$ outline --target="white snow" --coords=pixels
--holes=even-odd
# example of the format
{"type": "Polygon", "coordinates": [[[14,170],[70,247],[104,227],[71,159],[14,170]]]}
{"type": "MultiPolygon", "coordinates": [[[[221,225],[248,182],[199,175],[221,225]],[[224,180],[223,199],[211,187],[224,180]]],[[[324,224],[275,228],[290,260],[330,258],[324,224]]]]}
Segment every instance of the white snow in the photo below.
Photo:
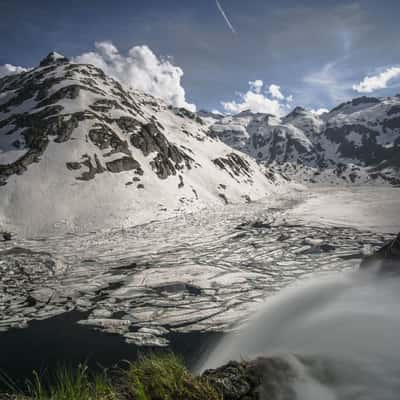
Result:
{"type": "MultiPolygon", "coordinates": [[[[221,169],[213,163],[214,159],[226,156],[235,151],[221,141],[210,138],[207,134],[207,127],[189,118],[178,116],[162,100],[134,91],[130,95],[143,114],[133,114],[136,120],[146,124],[154,117],[163,127],[162,132],[170,143],[184,150],[194,161],[192,169],[184,169],[181,173],[184,184],[181,188],[179,174],[161,180],[150,166],[154,153],[145,157],[141,151],[130,144],[129,135],[121,131],[115,123],[105,122],[121,139],[127,142],[133,158],[139,162],[144,172],[139,181],[145,188],[138,188],[136,184],[127,185],[134,176],[133,170],[115,174],[105,171],[89,181],[76,180],[86,168],[71,172],[66,167],[66,162],[81,162],[86,153],[93,161],[96,154],[102,165],[118,156],[107,157],[109,149],[102,151],[86,138],[95,120],[83,120],[73,132],[71,139],[62,143],[50,142],[39,162],[31,164],[23,174],[9,177],[6,185],[0,187],[0,226],[33,234],[44,231],[63,230],[83,230],[114,226],[119,227],[141,224],[156,219],[165,219],[182,212],[191,212],[209,207],[219,207],[225,205],[221,193],[221,185],[226,187],[223,193],[230,203],[245,202],[247,198],[257,200],[281,190],[278,186],[283,183],[282,179],[273,184],[265,176],[262,168],[248,156],[237,152],[250,166],[250,175],[231,176],[228,171],[221,169]]],[[[81,89],[77,99],[64,99],[56,103],[63,107],[62,115],[68,120],[70,113],[88,110],[95,101],[101,99],[114,100],[120,103],[121,99],[114,94],[115,82],[109,78],[96,77],[96,87],[103,95],[81,89]]],[[[27,112],[39,112],[36,99],[31,98],[0,117],[5,118],[14,113],[27,112]]],[[[75,70],[71,77],[56,85],[49,91],[49,95],[67,85],[84,83],[86,76],[75,70]]],[[[10,137],[2,135],[2,140],[7,140],[7,146],[0,146],[9,154],[4,153],[2,160],[12,161],[22,153],[10,152],[10,137]]],[[[121,110],[108,112],[106,117],[132,116],[132,111],[123,106],[121,110]]],[[[62,77],[67,66],[61,63],[49,76],[62,77]]],[[[91,73],[94,66],[81,66],[91,73]]]]}
{"type": "Polygon", "coordinates": [[[314,188],[309,197],[306,201],[287,213],[286,217],[290,220],[300,220],[312,224],[335,226],[342,226],[353,227],[359,229],[390,233],[398,233],[400,230],[400,188],[382,186],[378,188],[371,186],[356,186],[344,188],[339,187],[334,190],[330,187],[314,188]]]}

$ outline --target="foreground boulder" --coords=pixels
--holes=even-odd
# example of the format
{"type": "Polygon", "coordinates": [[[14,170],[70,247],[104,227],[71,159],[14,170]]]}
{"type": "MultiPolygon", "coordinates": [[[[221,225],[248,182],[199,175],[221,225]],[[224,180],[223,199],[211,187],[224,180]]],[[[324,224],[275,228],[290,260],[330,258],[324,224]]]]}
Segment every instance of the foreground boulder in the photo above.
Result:
{"type": "Polygon", "coordinates": [[[400,232],[396,238],[386,244],[380,249],[373,254],[367,257],[361,262],[360,269],[377,268],[379,272],[386,273],[400,273],[400,232]]]}
{"type": "Polygon", "coordinates": [[[290,384],[297,376],[296,372],[286,358],[276,357],[261,357],[249,362],[241,362],[231,361],[226,365],[216,369],[205,371],[203,375],[208,381],[221,395],[224,400],[252,400],[268,398],[269,399],[294,399],[295,395],[290,384]]]}

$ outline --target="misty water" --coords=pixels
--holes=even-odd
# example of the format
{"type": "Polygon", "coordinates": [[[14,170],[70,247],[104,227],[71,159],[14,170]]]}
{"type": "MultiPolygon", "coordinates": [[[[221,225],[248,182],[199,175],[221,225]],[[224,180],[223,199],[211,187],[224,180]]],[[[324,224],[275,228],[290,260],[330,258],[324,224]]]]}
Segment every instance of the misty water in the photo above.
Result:
{"type": "Polygon", "coordinates": [[[369,228],[366,220],[356,225],[336,223],[331,211],[328,220],[321,218],[324,208],[314,201],[319,197],[310,196],[315,214],[311,219],[309,211],[297,212],[311,200],[304,201],[304,193],[246,205],[224,207],[130,228],[80,233],[61,233],[29,238],[19,235],[11,242],[0,242],[0,353],[0,369],[17,378],[24,377],[32,370],[54,366],[61,361],[74,364],[89,359],[92,365],[110,366],[122,359],[135,358],[138,350],[169,348],[185,357],[190,366],[199,370],[242,357],[280,354],[292,364],[297,377],[291,384],[300,399],[371,399],[393,399],[383,392],[367,398],[369,385],[395,385],[390,377],[397,372],[397,345],[395,340],[398,320],[395,313],[398,299],[397,281],[378,280],[365,274],[356,273],[361,258],[393,238],[398,217],[395,210],[392,218],[387,218],[388,210],[397,201],[398,188],[342,189],[343,194],[357,200],[343,202],[360,210],[360,202],[366,195],[375,211],[379,201],[387,217],[381,227],[376,224],[378,217],[374,213],[374,229],[369,228]],[[23,368],[18,365],[22,356],[26,361],[23,368]]]}
{"type": "Polygon", "coordinates": [[[285,289],[255,311],[255,316],[242,331],[226,336],[206,359],[198,366],[202,369],[217,366],[234,359],[252,359],[258,356],[274,356],[284,359],[291,367],[292,373],[286,383],[298,400],[326,400],[375,399],[388,400],[397,399],[400,388],[400,346],[398,338],[398,332],[400,328],[400,316],[398,312],[400,301],[400,281],[397,276],[384,277],[374,272],[356,271],[316,278],[285,289]]]}

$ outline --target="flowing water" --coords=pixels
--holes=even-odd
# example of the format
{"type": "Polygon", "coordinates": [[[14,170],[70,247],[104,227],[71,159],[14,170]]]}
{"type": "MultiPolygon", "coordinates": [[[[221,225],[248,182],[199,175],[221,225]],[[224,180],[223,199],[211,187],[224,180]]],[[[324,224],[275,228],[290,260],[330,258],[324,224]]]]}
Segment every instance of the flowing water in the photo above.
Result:
{"type": "Polygon", "coordinates": [[[399,339],[400,323],[400,280],[398,276],[382,277],[373,272],[348,272],[321,277],[284,289],[256,310],[254,319],[250,321],[245,329],[224,338],[202,364],[202,369],[220,365],[232,359],[252,359],[258,356],[280,356],[291,365],[295,377],[289,383],[297,400],[393,400],[399,398],[400,388],[400,343],[399,339]]]}

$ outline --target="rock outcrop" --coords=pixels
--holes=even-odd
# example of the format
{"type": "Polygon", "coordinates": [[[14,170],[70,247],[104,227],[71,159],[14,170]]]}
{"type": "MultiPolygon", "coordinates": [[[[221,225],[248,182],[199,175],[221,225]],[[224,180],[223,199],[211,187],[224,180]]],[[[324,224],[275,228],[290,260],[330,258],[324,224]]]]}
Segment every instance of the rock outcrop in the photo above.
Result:
{"type": "Polygon", "coordinates": [[[364,258],[359,268],[363,269],[376,268],[380,273],[384,273],[393,274],[393,273],[400,274],[400,232],[396,238],[389,242],[376,252],[373,254],[364,258]]]}
{"type": "Polygon", "coordinates": [[[221,395],[224,400],[250,400],[267,399],[276,400],[280,399],[291,400],[296,398],[290,384],[297,376],[296,372],[286,359],[278,357],[261,357],[249,362],[239,362],[233,361],[217,369],[205,371],[203,375],[209,382],[221,395]]]}

